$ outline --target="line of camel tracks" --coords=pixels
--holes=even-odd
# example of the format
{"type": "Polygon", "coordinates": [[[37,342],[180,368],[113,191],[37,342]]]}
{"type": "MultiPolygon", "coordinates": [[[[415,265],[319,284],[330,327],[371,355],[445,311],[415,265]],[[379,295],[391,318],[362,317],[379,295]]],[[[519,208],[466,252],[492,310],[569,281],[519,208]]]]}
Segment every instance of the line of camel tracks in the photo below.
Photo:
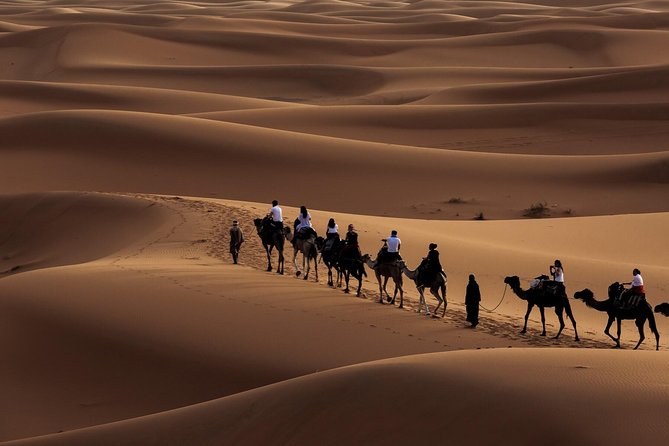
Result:
{"type": "MultiPolygon", "coordinates": [[[[384,295],[390,304],[394,305],[398,292],[400,297],[399,308],[403,308],[403,274],[413,281],[420,296],[418,312],[425,311],[425,315],[437,317],[439,308],[443,306],[441,317],[445,315],[446,308],[447,278],[445,274],[421,274],[421,267],[410,270],[403,260],[378,263],[368,254],[360,255],[359,248],[347,249],[346,242],[337,238],[327,239],[317,236],[314,231],[308,231],[304,237],[298,238],[286,227],[274,225],[270,217],[254,219],[254,224],[267,256],[267,271],[272,271],[272,253],[275,248],[278,254],[277,273],[283,274],[284,260],[283,250],[286,239],[293,247],[293,263],[298,277],[303,274],[304,280],[308,279],[311,261],[313,262],[316,281],[318,281],[318,255],[328,269],[328,286],[340,287],[345,283],[344,293],[349,293],[349,281],[351,277],[359,280],[356,295],[360,296],[363,279],[366,275],[365,265],[374,271],[379,287],[379,303],[383,303],[384,295]],[[437,307],[431,312],[423,295],[426,288],[438,301],[437,307]],[[392,298],[387,291],[386,286],[391,278],[395,286],[392,298]],[[296,262],[298,253],[302,253],[302,272],[296,262]]],[[[656,340],[656,350],[659,350],[659,335],[652,307],[643,295],[620,297],[624,289],[620,283],[609,285],[607,300],[596,300],[593,292],[587,288],[574,294],[574,298],[581,300],[589,307],[607,314],[608,318],[604,333],[614,341],[616,348],[620,348],[621,320],[634,320],[639,332],[639,339],[634,349],[638,348],[645,339],[644,327],[647,320],[656,340]],[[609,332],[614,320],[617,324],[616,337],[609,332]]],[[[535,306],[539,308],[542,325],[542,336],[546,336],[545,308],[554,308],[559,321],[559,329],[554,338],[558,339],[565,326],[563,312],[571,320],[575,334],[575,340],[579,341],[576,324],[565,288],[552,281],[542,280],[528,289],[522,289],[519,276],[508,276],[504,280],[517,297],[527,302],[527,308],[521,333],[526,333],[529,316],[535,306]]],[[[669,318],[669,302],[655,306],[655,311],[669,318]]]]}

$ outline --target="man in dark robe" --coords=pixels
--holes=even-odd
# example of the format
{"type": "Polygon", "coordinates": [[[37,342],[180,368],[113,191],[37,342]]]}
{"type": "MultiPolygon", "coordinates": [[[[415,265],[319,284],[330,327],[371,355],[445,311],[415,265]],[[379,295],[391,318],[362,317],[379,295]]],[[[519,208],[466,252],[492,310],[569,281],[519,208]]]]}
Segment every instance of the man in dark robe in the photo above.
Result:
{"type": "Polygon", "coordinates": [[[478,325],[479,309],[479,303],[481,299],[479,286],[476,281],[474,274],[469,274],[469,282],[466,289],[465,303],[467,316],[466,320],[471,323],[472,329],[478,325]]]}

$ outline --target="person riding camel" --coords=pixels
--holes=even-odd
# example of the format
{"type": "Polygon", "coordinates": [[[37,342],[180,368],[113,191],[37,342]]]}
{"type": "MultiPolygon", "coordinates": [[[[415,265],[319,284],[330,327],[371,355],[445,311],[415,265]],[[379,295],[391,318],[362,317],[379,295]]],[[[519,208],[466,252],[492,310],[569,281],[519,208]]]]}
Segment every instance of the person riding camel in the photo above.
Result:
{"type": "Polygon", "coordinates": [[[277,199],[272,201],[272,206],[268,214],[268,216],[272,218],[272,223],[275,229],[283,229],[283,222],[282,209],[279,207],[277,199]]]}
{"type": "Polygon", "coordinates": [[[359,260],[362,258],[362,254],[360,250],[358,239],[358,235],[353,224],[349,224],[345,239],[346,246],[343,249],[340,254],[343,257],[354,258],[359,260]]]}
{"type": "Polygon", "coordinates": [[[631,295],[641,295],[645,297],[645,291],[644,282],[639,269],[635,268],[633,270],[633,278],[631,282],[625,282],[621,285],[632,285],[628,290],[626,290],[626,294],[631,295]]]}
{"type": "Polygon", "coordinates": [[[557,287],[563,291],[565,291],[564,278],[564,270],[560,260],[556,259],[553,265],[550,266],[550,273],[557,287]]]}
{"type": "Polygon", "coordinates": [[[339,239],[338,226],[335,221],[334,218],[330,218],[328,222],[328,223],[326,231],[326,238],[327,240],[332,239],[334,238],[339,239]]]}
{"type": "Polygon", "coordinates": [[[396,230],[392,230],[390,237],[381,240],[385,243],[384,244],[379,252],[377,256],[377,265],[384,263],[391,263],[402,259],[399,252],[401,247],[401,241],[397,235],[398,234],[396,230]]]}
{"type": "Polygon", "coordinates": [[[333,218],[330,218],[326,230],[326,239],[325,244],[323,250],[325,251],[329,251],[339,242],[340,238],[338,231],[338,226],[333,218]]]}
{"type": "Polygon", "coordinates": [[[300,212],[295,222],[295,236],[293,242],[294,245],[297,239],[302,239],[307,238],[309,234],[317,235],[313,229],[311,221],[311,216],[305,206],[300,206],[300,212]]]}
{"type": "Polygon", "coordinates": [[[426,284],[430,283],[436,278],[437,274],[442,274],[445,279],[446,275],[439,260],[439,253],[437,250],[438,245],[434,243],[430,243],[428,247],[429,251],[427,255],[418,267],[419,271],[419,283],[426,284]]]}
{"type": "Polygon", "coordinates": [[[614,291],[613,300],[614,305],[621,307],[632,305],[640,299],[645,299],[645,291],[644,282],[639,269],[635,268],[633,270],[633,278],[631,282],[621,282],[616,290],[613,284],[609,289],[609,295],[614,291]],[[629,289],[624,288],[625,285],[632,285],[629,289]]]}

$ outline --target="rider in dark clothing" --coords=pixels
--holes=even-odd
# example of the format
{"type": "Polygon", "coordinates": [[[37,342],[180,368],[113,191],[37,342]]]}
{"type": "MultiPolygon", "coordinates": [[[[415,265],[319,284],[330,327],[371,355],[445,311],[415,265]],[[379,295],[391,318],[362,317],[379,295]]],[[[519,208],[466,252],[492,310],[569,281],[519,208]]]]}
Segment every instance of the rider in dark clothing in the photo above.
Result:
{"type": "Polygon", "coordinates": [[[427,284],[431,282],[436,278],[437,274],[444,274],[439,258],[439,253],[436,249],[438,244],[432,243],[429,246],[429,251],[426,257],[424,258],[419,267],[419,282],[423,284],[427,284]]]}
{"type": "Polygon", "coordinates": [[[346,244],[344,248],[341,253],[342,256],[352,258],[361,259],[362,257],[358,242],[358,235],[353,225],[349,223],[348,230],[345,240],[346,244]]]}

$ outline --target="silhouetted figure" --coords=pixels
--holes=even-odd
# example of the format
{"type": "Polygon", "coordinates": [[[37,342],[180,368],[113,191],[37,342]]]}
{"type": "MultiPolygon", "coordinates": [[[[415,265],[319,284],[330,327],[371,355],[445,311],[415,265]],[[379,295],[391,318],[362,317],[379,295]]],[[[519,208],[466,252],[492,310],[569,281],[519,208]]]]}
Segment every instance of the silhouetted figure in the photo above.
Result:
{"type": "Polygon", "coordinates": [[[479,321],[479,303],[481,299],[479,286],[475,279],[475,275],[471,274],[469,276],[469,282],[466,289],[465,303],[467,316],[466,320],[471,323],[471,327],[473,328],[477,326],[479,321]]]}
{"type": "Polygon", "coordinates": [[[431,242],[428,247],[429,249],[428,254],[423,259],[417,270],[418,270],[418,281],[421,283],[430,283],[434,281],[439,274],[440,274],[446,277],[439,259],[440,254],[437,250],[437,244],[431,242]]]}
{"type": "Polygon", "coordinates": [[[241,246],[244,241],[244,237],[243,232],[239,226],[237,220],[233,220],[231,229],[230,230],[230,252],[232,255],[234,264],[238,264],[238,258],[241,246]]]}
{"type": "MultiPolygon", "coordinates": [[[[639,298],[631,305],[622,308],[616,304],[617,296],[619,296],[622,285],[616,282],[609,286],[608,294],[608,299],[604,301],[597,301],[592,291],[587,288],[574,294],[574,298],[583,300],[587,306],[601,312],[607,313],[608,319],[604,332],[608,336],[616,343],[616,348],[620,348],[621,320],[634,320],[639,332],[639,339],[635,347],[636,350],[645,339],[644,327],[647,320],[651,330],[655,336],[656,340],[656,350],[659,350],[659,340],[660,336],[658,332],[654,315],[651,306],[645,299],[639,298]],[[617,337],[612,336],[609,331],[615,319],[617,323],[617,337]]],[[[659,312],[657,306],[655,311],[659,312]]]]}
{"type": "Polygon", "coordinates": [[[563,315],[564,311],[571,321],[575,332],[575,341],[580,340],[577,333],[576,322],[573,315],[568,297],[564,292],[555,292],[542,287],[531,288],[527,290],[523,290],[520,285],[520,280],[518,276],[508,276],[504,278],[504,283],[508,284],[515,294],[522,300],[527,301],[527,310],[524,318],[525,322],[521,333],[526,333],[528,320],[530,314],[535,305],[538,307],[541,315],[542,329],[541,336],[546,336],[545,317],[544,312],[546,308],[554,307],[560,324],[558,332],[554,339],[558,339],[565,326],[563,315]]]}

